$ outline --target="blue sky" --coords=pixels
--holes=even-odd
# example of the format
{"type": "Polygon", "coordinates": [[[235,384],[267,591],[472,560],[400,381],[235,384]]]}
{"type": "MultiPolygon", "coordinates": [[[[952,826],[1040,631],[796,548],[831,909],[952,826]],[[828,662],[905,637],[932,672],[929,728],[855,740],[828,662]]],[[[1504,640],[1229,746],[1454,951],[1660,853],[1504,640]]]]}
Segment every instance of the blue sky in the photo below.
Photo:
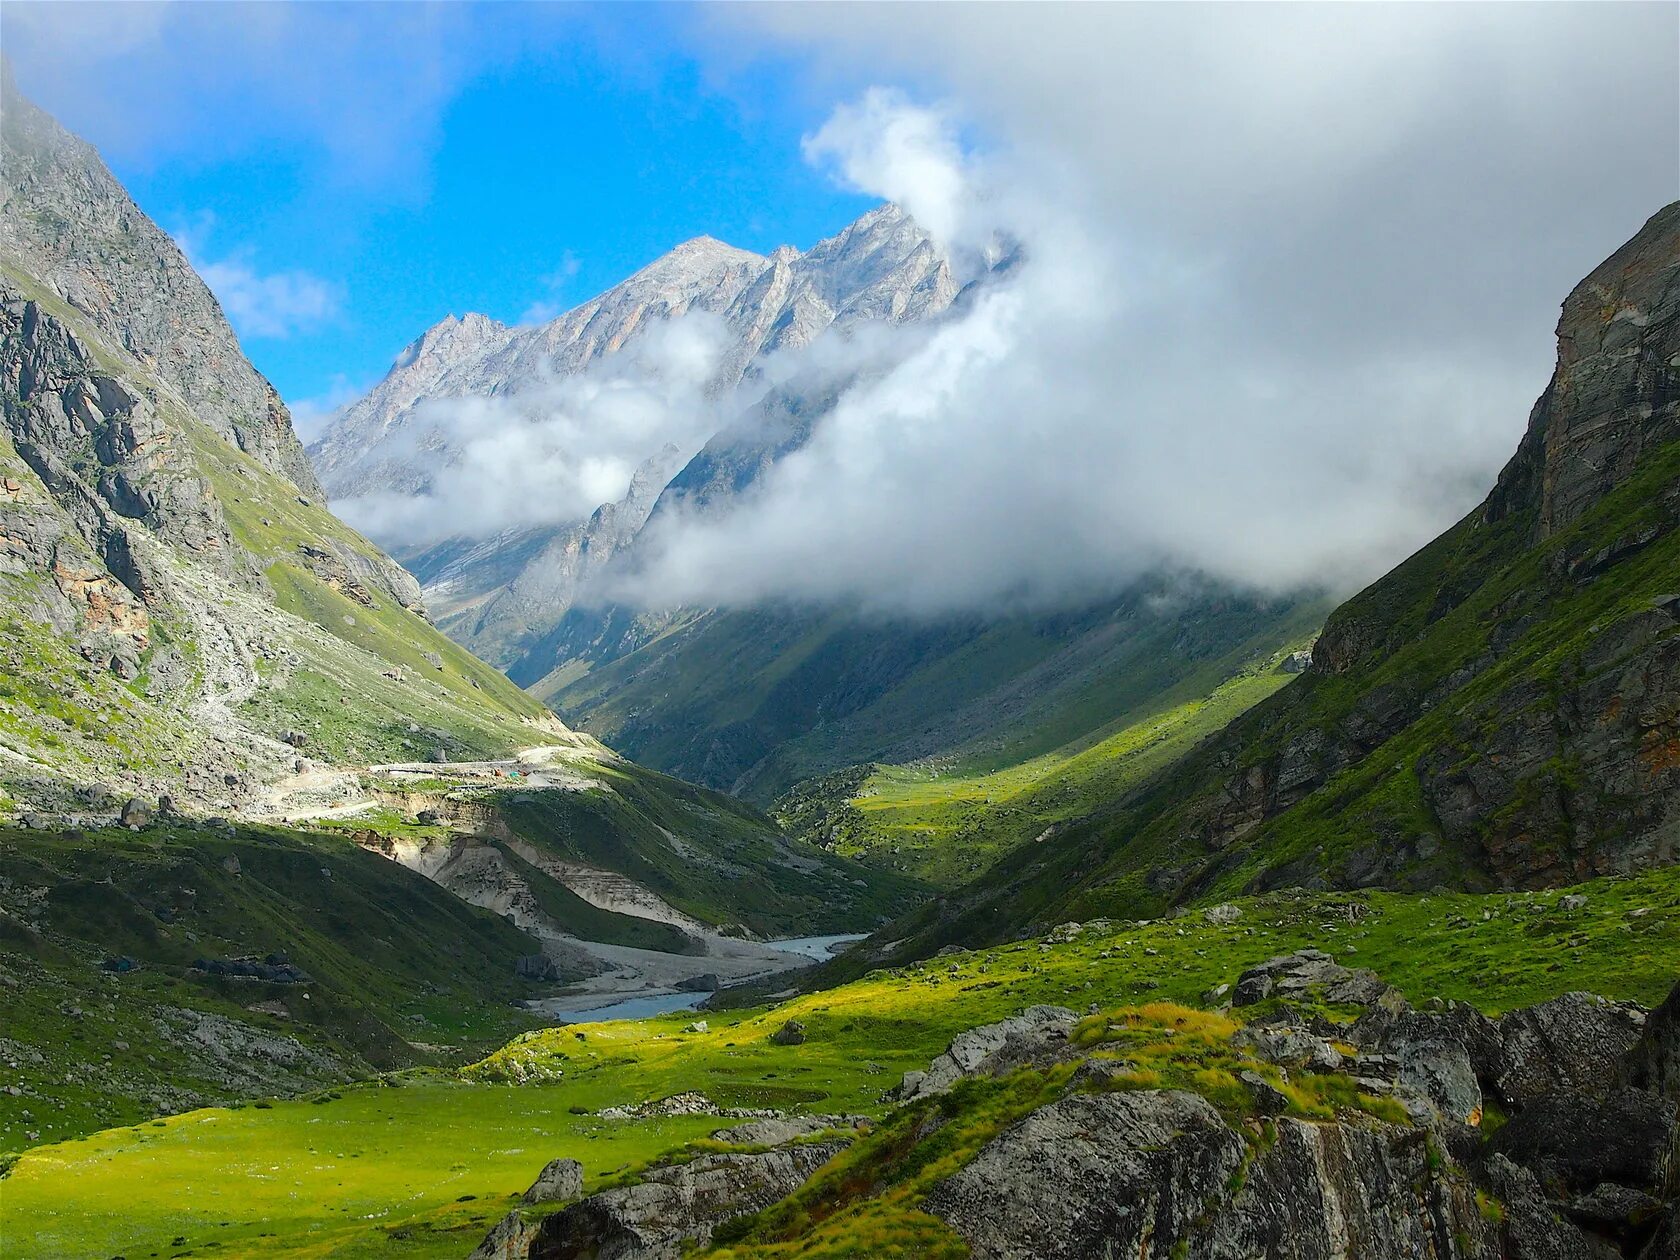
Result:
{"type": "Polygon", "coordinates": [[[180,238],[226,304],[251,358],[302,413],[374,383],[403,345],[446,314],[477,310],[510,323],[581,302],[681,241],[704,233],[759,252],[788,241],[802,248],[842,227],[876,200],[844,191],[801,158],[800,137],[820,124],[833,97],[806,90],[811,80],[797,59],[720,57],[716,34],[698,11],[650,5],[563,7],[286,6],[191,6],[67,6],[78,13],[7,4],[7,45],[24,91],[98,148],[145,212],[180,238]],[[118,92],[90,92],[82,31],[95,20],[116,27],[118,92]]]}

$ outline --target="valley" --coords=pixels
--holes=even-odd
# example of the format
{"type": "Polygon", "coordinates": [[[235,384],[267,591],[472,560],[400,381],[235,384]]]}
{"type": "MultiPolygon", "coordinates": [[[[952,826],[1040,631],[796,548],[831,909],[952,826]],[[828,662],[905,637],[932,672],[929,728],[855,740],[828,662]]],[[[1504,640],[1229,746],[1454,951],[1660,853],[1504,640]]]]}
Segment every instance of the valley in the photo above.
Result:
{"type": "MultiPolygon", "coordinates": [[[[1657,208],[1563,297],[1550,376],[1498,476],[1469,452],[1506,418],[1472,414],[1501,388],[1440,366],[1459,332],[1417,341],[1361,310],[1386,358],[1305,336],[1311,270],[1291,248],[1249,278],[1322,376],[1216,343],[1244,288],[1201,252],[1153,259],[1143,217],[1114,252],[1081,232],[1074,197],[964,196],[987,171],[953,118],[875,87],[798,143],[840,189],[810,249],[762,242],[777,221],[732,219],[755,249],[693,235],[579,303],[571,251],[520,319],[403,305],[393,279],[378,336],[420,308],[432,324],[349,402],[289,408],[244,349],[321,321],[349,364],[365,330],[303,271],[255,277],[255,255],[202,253],[215,216],[165,232],[90,145],[32,102],[0,59],[0,1253],[23,1260],[245,1257],[465,1260],[1676,1260],[1680,1235],[1680,200],[1657,208]],[[1277,421],[1326,395],[1337,421],[1316,431],[1277,421]],[[1219,403],[1231,379],[1243,413],[1222,431],[1204,425],[1219,403]],[[1385,415],[1397,432],[1342,443],[1385,415]],[[256,301],[299,308],[252,324],[256,301]]],[[[1248,235],[1213,242],[1259,267],[1248,235]]]]}

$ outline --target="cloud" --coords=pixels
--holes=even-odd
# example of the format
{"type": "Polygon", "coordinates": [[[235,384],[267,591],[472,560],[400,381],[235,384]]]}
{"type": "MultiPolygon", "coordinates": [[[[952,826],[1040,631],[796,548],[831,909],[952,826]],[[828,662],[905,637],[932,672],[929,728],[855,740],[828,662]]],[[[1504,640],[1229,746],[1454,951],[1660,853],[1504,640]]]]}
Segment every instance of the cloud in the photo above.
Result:
{"type": "Polygon", "coordinates": [[[314,441],[323,434],[348,406],[366,393],[369,386],[355,384],[346,375],[335,374],[325,392],[313,397],[291,400],[287,404],[294,429],[305,446],[314,441]]]}
{"type": "Polygon", "coordinates": [[[957,243],[964,219],[965,197],[973,185],[965,169],[968,158],[959,143],[955,119],[946,108],[917,105],[898,89],[871,87],[857,101],[840,105],[816,132],[803,138],[802,150],[809,163],[829,170],[839,185],[851,191],[880,196],[900,205],[946,250],[957,243]]]}
{"type": "Polygon", "coordinates": [[[333,181],[377,186],[396,197],[424,186],[443,110],[470,77],[533,49],[551,46],[581,19],[565,6],[506,6],[488,23],[473,5],[205,4],[174,0],[64,4],[9,0],[5,9],[5,41],[25,91],[77,133],[98,136],[102,147],[124,164],[144,165],[175,156],[203,164],[236,153],[309,149],[322,156],[321,171],[333,181]]]}
{"type": "Polygon", "coordinates": [[[344,296],[342,286],[301,270],[266,273],[257,270],[246,253],[238,252],[215,261],[205,256],[203,243],[214,217],[205,214],[196,227],[176,232],[175,239],[200,277],[218,299],[236,331],[245,339],[282,339],[318,328],[340,317],[344,296]]]}
{"type": "Polygon", "coordinates": [[[451,537],[485,538],[508,530],[570,522],[587,517],[598,505],[622,499],[639,464],[672,444],[687,454],[697,449],[720,422],[705,389],[718,367],[725,341],[720,320],[695,314],[682,320],[654,325],[621,352],[597,361],[581,374],[554,378],[517,393],[427,400],[404,430],[407,446],[391,457],[448,449],[455,453],[419,494],[378,493],[335,502],[335,513],[370,536],[423,546],[451,537]]]}
{"type": "Polygon", "coordinates": [[[886,82],[839,106],[807,143],[807,154],[851,187],[914,201],[961,248],[997,232],[1021,244],[1023,262],[936,329],[859,375],[802,450],[772,469],[732,512],[668,516],[647,540],[639,573],[612,593],[653,604],[842,599],[897,610],[945,610],[1083,598],[1149,572],[1191,571],[1266,590],[1322,583],[1344,591],[1376,576],[1472,507],[1511,452],[1551,368],[1556,307],[1572,285],[1680,188],[1675,9],[1655,6],[1035,6],[913,6],[732,8],[718,20],[786,56],[790,47],[836,76],[866,68],[886,82]]]}

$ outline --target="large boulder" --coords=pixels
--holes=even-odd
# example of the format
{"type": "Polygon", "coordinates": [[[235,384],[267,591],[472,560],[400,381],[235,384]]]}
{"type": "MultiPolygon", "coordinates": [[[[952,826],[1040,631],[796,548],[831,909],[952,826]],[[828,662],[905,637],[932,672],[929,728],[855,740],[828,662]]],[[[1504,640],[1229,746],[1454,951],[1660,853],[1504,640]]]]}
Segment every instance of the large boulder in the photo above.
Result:
{"type": "Polygon", "coordinates": [[[1371,1006],[1386,1001],[1398,1001],[1398,994],[1370,969],[1352,969],[1337,963],[1324,951],[1308,948],[1286,955],[1276,956],[1241,973],[1232,998],[1234,1006],[1252,1005],[1271,997],[1313,997],[1333,1003],[1371,1006]]]}
{"type": "Polygon", "coordinates": [[[569,1201],[581,1196],[583,1185],[583,1166],[578,1160],[567,1158],[557,1158],[548,1163],[522,1197],[522,1203],[529,1205],[569,1201]]]}
{"type": "Polygon", "coordinates": [[[684,1164],[650,1169],[637,1184],[601,1191],[550,1214],[534,1225],[509,1219],[496,1226],[470,1260],[678,1260],[686,1246],[705,1246],[718,1224],[764,1209],[793,1192],[848,1143],[839,1140],[794,1146],[760,1153],[706,1155],[684,1164]]]}
{"type": "Polygon", "coordinates": [[[1643,1090],[1617,1089],[1603,1099],[1577,1093],[1560,1093],[1534,1100],[1493,1136],[1492,1150],[1533,1171],[1553,1198],[1588,1192],[1604,1182],[1660,1194],[1665,1162],[1676,1135],[1675,1108],[1666,1099],[1643,1090]]]}
{"type": "Polygon", "coordinates": [[[1494,1154],[1487,1164],[1488,1183],[1503,1215],[1504,1248],[1492,1254],[1504,1260],[1618,1260],[1620,1254],[1607,1244],[1560,1218],[1552,1204],[1548,1203],[1535,1176],[1528,1170],[1513,1163],[1501,1154],[1494,1154]]]}
{"type": "Polygon", "coordinates": [[[830,1130],[856,1129],[868,1122],[865,1117],[846,1115],[812,1115],[760,1118],[717,1131],[712,1135],[715,1140],[735,1145],[774,1147],[830,1130]]]}
{"type": "Polygon", "coordinates": [[[1314,1260],[1321,1257],[1465,1257],[1497,1254],[1466,1186],[1433,1167],[1423,1132],[1362,1119],[1325,1124],[1280,1118],[1276,1141],[1252,1157],[1248,1143],[1202,1097],[1179,1090],[1068,1096],[1034,1112],[993,1140],[967,1166],[934,1188],[924,1206],[965,1238],[976,1260],[1104,1260],[1124,1256],[1190,1256],[1200,1260],[1314,1260]]]}
{"type": "Polygon", "coordinates": [[[1641,1038],[1646,1017],[1636,1004],[1614,1002],[1589,993],[1572,992],[1550,1001],[1506,1014],[1498,1023],[1501,1047],[1494,1083],[1501,1097],[1513,1108],[1521,1108],[1564,1090],[1602,1096],[1615,1081],[1615,1067],[1641,1038]]]}
{"type": "Polygon", "coordinates": [[[1672,1102],[1680,1103],[1680,984],[1677,984],[1662,1004],[1648,1016],[1641,1036],[1623,1059],[1619,1076],[1625,1084],[1663,1095],[1672,1102]]]}
{"type": "Polygon", "coordinates": [[[925,1072],[907,1072],[896,1094],[903,1102],[947,1091],[959,1080],[972,1076],[996,1076],[1030,1063],[1049,1061],[1065,1049],[1068,1036],[1079,1017],[1067,1008],[1043,1005],[1035,1006],[1009,1019],[971,1029],[955,1037],[945,1052],[933,1060],[925,1072]]]}

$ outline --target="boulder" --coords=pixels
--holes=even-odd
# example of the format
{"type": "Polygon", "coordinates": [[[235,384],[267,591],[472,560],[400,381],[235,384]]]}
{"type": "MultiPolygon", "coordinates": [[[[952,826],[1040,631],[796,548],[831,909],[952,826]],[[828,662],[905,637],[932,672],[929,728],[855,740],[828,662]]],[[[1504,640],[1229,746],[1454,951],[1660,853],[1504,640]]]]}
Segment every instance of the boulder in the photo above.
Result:
{"type": "Polygon", "coordinates": [[[144,827],[150,823],[152,816],[152,811],[145,801],[138,798],[129,798],[120,811],[119,821],[122,826],[134,828],[144,827]]]}
{"type": "Polygon", "coordinates": [[[1534,1175],[1499,1153],[1490,1158],[1487,1168],[1488,1181],[1503,1214],[1504,1250],[1490,1253],[1504,1260],[1617,1260],[1618,1252],[1558,1216],[1551,1204],[1547,1202],[1534,1175]]]}
{"type": "Polygon", "coordinates": [[[1277,1140],[1258,1153],[1202,1097],[1178,1090],[1072,1095],[1038,1109],[993,1139],[967,1166],[934,1187],[923,1206],[965,1238],[975,1260],[1104,1260],[1124,1256],[1225,1258],[1390,1257],[1495,1255],[1473,1198],[1446,1170],[1434,1170],[1421,1132],[1362,1119],[1316,1124],[1285,1117],[1276,1121],[1277,1140]]]}
{"type": "Polygon", "coordinates": [[[772,1043],[784,1046],[794,1046],[804,1044],[807,1036],[805,1026],[802,1022],[795,1020],[788,1020],[770,1038],[772,1043]]]}
{"type": "Polygon", "coordinates": [[[1337,963],[1325,952],[1310,948],[1270,959],[1242,973],[1231,1000],[1234,1006],[1252,1005],[1269,997],[1314,996],[1331,1003],[1372,1006],[1381,1002],[1399,1000],[1396,992],[1369,969],[1352,969],[1337,963]]]}
{"type": "Polygon", "coordinates": [[[518,978],[533,982],[556,982],[562,978],[553,959],[545,954],[539,953],[518,957],[515,963],[515,973],[518,978]]]}
{"type": "Polygon", "coordinates": [[[1066,1049],[1067,1038],[1079,1017],[1068,1008],[1040,1005],[1005,1020],[971,1029],[955,1037],[945,1052],[931,1062],[926,1072],[908,1072],[895,1095],[905,1101],[944,1092],[962,1078],[979,1075],[996,1076],[1030,1063],[1050,1061],[1066,1049]]]}
{"type": "Polygon", "coordinates": [[[538,1257],[590,1257],[594,1260],[678,1260],[686,1247],[704,1247],[719,1224],[766,1208],[797,1190],[816,1170],[848,1145],[843,1141],[806,1144],[758,1153],[705,1155],[682,1165],[652,1168],[637,1184],[602,1191],[552,1213],[535,1224],[502,1222],[484,1241],[470,1260],[525,1260],[538,1257]]]}
{"type": "Polygon", "coordinates": [[[855,1129],[868,1122],[864,1116],[812,1115],[757,1119],[714,1132],[711,1137],[719,1141],[737,1145],[774,1147],[784,1145],[795,1140],[829,1130],[855,1129]]]}
{"type": "Polygon", "coordinates": [[[677,981],[674,987],[680,991],[689,992],[717,992],[721,987],[721,979],[716,973],[705,973],[677,981]]]}
{"type": "Polygon", "coordinates": [[[1644,1090],[1616,1089],[1603,1099],[1580,1093],[1560,1093],[1534,1100],[1492,1137],[1491,1150],[1532,1171],[1549,1194],[1561,1198],[1590,1192],[1605,1182],[1657,1194],[1662,1190],[1665,1160],[1677,1133],[1674,1106],[1661,1097],[1644,1090]]]}
{"type": "Polygon", "coordinates": [[[1205,909],[1202,916],[1207,923],[1218,925],[1227,925],[1240,920],[1243,916],[1243,911],[1234,904],[1226,903],[1205,909]]]}
{"type": "Polygon", "coordinates": [[[1296,1026],[1252,1024],[1241,1028],[1232,1038],[1233,1044],[1250,1050],[1256,1057],[1287,1070],[1334,1071],[1341,1067],[1344,1057],[1324,1039],[1296,1026]]]}
{"type": "Polygon", "coordinates": [[[1572,992],[1547,1002],[1512,1012],[1498,1021],[1501,1046],[1493,1083],[1506,1103],[1517,1110],[1561,1090],[1601,1095],[1615,1082],[1615,1066],[1632,1050],[1644,1031],[1644,1013],[1633,1003],[1617,1003],[1588,993],[1572,992]]]}
{"type": "Polygon", "coordinates": [[[1624,1084],[1663,1095],[1672,1102],[1680,1103],[1680,984],[1677,984],[1662,1004],[1649,1014],[1639,1039],[1624,1057],[1620,1066],[1620,1079],[1624,1084]]]}
{"type": "Polygon", "coordinates": [[[531,1205],[561,1202],[578,1198],[582,1195],[584,1170],[580,1161],[568,1158],[556,1158],[548,1163],[522,1197],[522,1204],[531,1205]]]}

